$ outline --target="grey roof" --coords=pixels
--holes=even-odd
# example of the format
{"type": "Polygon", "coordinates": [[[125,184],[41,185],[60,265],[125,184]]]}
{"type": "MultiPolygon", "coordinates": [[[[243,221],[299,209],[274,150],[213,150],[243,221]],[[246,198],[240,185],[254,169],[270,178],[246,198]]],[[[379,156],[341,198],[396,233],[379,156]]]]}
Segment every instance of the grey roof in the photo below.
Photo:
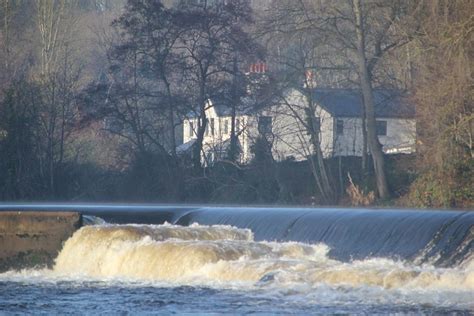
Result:
{"type": "MultiPolygon", "coordinates": [[[[335,117],[360,117],[363,104],[363,100],[360,90],[348,89],[313,89],[311,92],[313,101],[325,109],[335,117]]],[[[407,102],[399,91],[393,90],[388,90],[374,89],[375,113],[376,117],[387,118],[413,118],[415,115],[415,108],[407,102]]]]}
{"type": "MultiPolygon", "coordinates": [[[[360,90],[353,89],[325,88],[327,89],[318,88],[309,90],[302,91],[311,93],[313,101],[328,111],[333,117],[360,117],[363,104],[362,94],[360,90]]],[[[407,102],[403,95],[400,91],[384,89],[374,89],[375,115],[380,118],[414,118],[415,114],[415,107],[407,102]]],[[[210,99],[216,112],[219,117],[231,116],[231,102],[228,98],[216,96],[210,99]]],[[[251,115],[258,111],[255,100],[246,96],[240,100],[237,110],[237,115],[251,115]]],[[[187,115],[188,118],[193,118],[197,115],[192,112],[187,115]]]]}
{"type": "MultiPolygon", "coordinates": [[[[231,116],[232,109],[231,104],[231,100],[223,97],[215,97],[211,99],[212,103],[217,115],[221,117],[224,116],[231,116]]],[[[241,98],[238,103],[236,111],[238,115],[242,115],[251,114],[253,109],[247,98],[241,98]]]]}
{"type": "MultiPolygon", "coordinates": [[[[231,116],[232,111],[231,102],[228,98],[222,97],[214,97],[209,99],[210,100],[216,112],[217,116],[222,117],[231,116]]],[[[239,103],[237,104],[236,115],[251,115],[254,110],[254,101],[250,98],[245,97],[240,99],[239,103]]],[[[189,112],[186,117],[191,118],[195,118],[197,113],[189,112]]]]}

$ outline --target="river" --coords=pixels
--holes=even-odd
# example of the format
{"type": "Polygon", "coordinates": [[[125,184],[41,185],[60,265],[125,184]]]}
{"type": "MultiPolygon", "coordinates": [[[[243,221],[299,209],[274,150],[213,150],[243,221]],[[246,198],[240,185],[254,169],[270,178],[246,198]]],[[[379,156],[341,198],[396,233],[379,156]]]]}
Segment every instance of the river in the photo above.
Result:
{"type": "MultiPolygon", "coordinates": [[[[6,314],[41,313],[45,314],[188,313],[262,313],[266,314],[351,313],[449,313],[474,314],[474,213],[465,211],[376,210],[360,209],[260,208],[185,206],[97,205],[13,205],[17,208],[60,210],[75,209],[84,213],[89,224],[76,232],[64,245],[52,269],[37,269],[0,273],[0,312],[6,314]]],[[[12,209],[12,205],[3,205],[0,209],[12,209]]]]}

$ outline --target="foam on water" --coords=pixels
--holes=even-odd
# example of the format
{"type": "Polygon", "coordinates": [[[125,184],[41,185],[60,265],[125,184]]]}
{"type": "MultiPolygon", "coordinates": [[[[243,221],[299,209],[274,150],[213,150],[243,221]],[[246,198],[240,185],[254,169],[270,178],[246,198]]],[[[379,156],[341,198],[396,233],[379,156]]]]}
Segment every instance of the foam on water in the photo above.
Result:
{"type": "Polygon", "coordinates": [[[29,291],[20,284],[25,284],[30,288],[42,287],[51,288],[60,287],[82,291],[92,288],[99,292],[106,289],[120,288],[139,289],[150,287],[161,289],[168,288],[172,291],[188,285],[197,291],[201,288],[211,288],[220,291],[232,291],[236,295],[281,304],[275,311],[285,307],[291,310],[302,310],[309,306],[330,306],[329,312],[337,312],[336,306],[347,308],[342,311],[353,311],[362,306],[386,306],[403,306],[417,310],[419,306],[435,308],[426,311],[441,311],[474,310],[474,263],[472,255],[457,266],[445,268],[403,260],[396,260],[384,258],[369,258],[361,260],[342,261],[329,257],[330,249],[326,244],[307,244],[295,242],[255,242],[251,231],[230,226],[216,226],[192,225],[188,227],[169,225],[104,225],[82,227],[64,244],[53,269],[12,271],[0,274],[0,284],[18,284],[18,291],[29,291]]]}
{"type": "Polygon", "coordinates": [[[93,313],[151,312],[157,306],[164,306],[164,313],[216,312],[229,313],[237,312],[294,313],[426,313],[474,313],[474,212],[376,210],[354,209],[277,209],[186,207],[177,208],[142,206],[132,210],[115,206],[93,206],[84,209],[86,226],[77,231],[64,245],[53,269],[10,271],[0,275],[0,310],[17,314],[34,310],[40,313],[77,313],[84,310],[93,313]],[[188,226],[154,225],[165,221],[188,226]],[[117,224],[107,224],[96,216],[102,217],[117,224]]]}
{"type": "Polygon", "coordinates": [[[320,285],[359,287],[372,286],[387,289],[421,289],[467,291],[474,291],[474,263],[470,260],[457,267],[441,268],[430,265],[417,265],[413,263],[380,258],[343,262],[329,258],[328,253],[330,249],[325,244],[311,245],[292,242],[282,243],[253,241],[251,232],[247,229],[240,229],[229,226],[205,226],[193,225],[186,227],[167,225],[111,225],[83,227],[67,241],[57,259],[53,274],[67,276],[77,275],[95,278],[127,278],[135,280],[166,282],[176,284],[213,284],[246,283],[250,285],[278,284],[279,287],[288,287],[297,284],[312,287],[320,285]]]}

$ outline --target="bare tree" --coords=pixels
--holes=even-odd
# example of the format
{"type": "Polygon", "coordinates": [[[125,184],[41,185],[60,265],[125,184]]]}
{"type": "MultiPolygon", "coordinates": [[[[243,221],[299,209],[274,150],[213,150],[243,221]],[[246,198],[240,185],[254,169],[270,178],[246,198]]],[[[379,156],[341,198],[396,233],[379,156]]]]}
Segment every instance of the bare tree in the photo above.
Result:
{"type": "Polygon", "coordinates": [[[293,61],[287,63],[287,71],[292,72],[290,83],[282,83],[280,99],[284,107],[275,115],[289,118],[289,124],[300,126],[292,132],[297,134],[300,144],[299,148],[303,151],[302,154],[307,157],[312,174],[316,184],[317,190],[320,194],[322,202],[326,204],[333,204],[337,203],[338,195],[330,169],[323,153],[328,150],[322,142],[322,127],[325,120],[318,111],[313,92],[315,82],[312,73],[317,61],[317,55],[315,55],[313,38],[301,37],[297,39],[298,43],[294,46],[298,48],[294,53],[293,61]],[[294,99],[292,94],[286,96],[287,88],[292,88],[296,82],[297,84],[302,82],[303,87],[296,89],[302,92],[303,97],[294,99]],[[307,74],[304,77],[300,74],[307,74]],[[305,80],[301,80],[302,76],[305,80]]]}
{"type": "MultiPolygon", "coordinates": [[[[234,1],[230,2],[218,1],[212,4],[207,2],[196,7],[183,7],[176,15],[176,23],[180,25],[182,32],[177,47],[181,59],[184,63],[182,68],[184,81],[184,85],[188,88],[186,92],[196,106],[194,110],[198,116],[197,133],[197,139],[194,146],[193,163],[195,170],[201,170],[200,158],[202,151],[202,145],[207,123],[206,110],[207,100],[218,93],[233,80],[232,74],[235,68],[235,59],[238,53],[247,49],[250,42],[249,37],[241,26],[250,20],[250,9],[246,1],[234,1]]],[[[235,126],[233,121],[234,129],[235,135],[235,126]]]]}
{"type": "Polygon", "coordinates": [[[64,161],[65,153],[65,144],[72,130],[77,114],[73,97],[74,89],[79,79],[80,73],[80,66],[76,57],[72,54],[74,46],[73,35],[77,19],[72,16],[76,3],[59,0],[42,0],[37,3],[37,15],[36,19],[40,38],[38,47],[39,51],[39,68],[36,78],[43,87],[41,97],[39,113],[41,125],[41,129],[38,135],[38,142],[44,145],[43,167],[42,171],[51,195],[55,196],[57,186],[56,177],[61,174],[60,169],[64,161]]]}
{"type": "MultiPolygon", "coordinates": [[[[359,79],[364,101],[365,111],[365,125],[367,129],[367,133],[368,147],[372,155],[376,178],[377,190],[379,197],[384,199],[389,197],[390,194],[387,182],[385,168],[384,156],[381,145],[378,139],[376,131],[375,106],[374,101],[370,70],[367,62],[366,49],[366,33],[363,21],[362,8],[360,0],[353,0],[353,9],[355,21],[357,56],[357,60],[359,79]]],[[[378,43],[375,45],[379,46],[382,45],[378,43]]],[[[377,53],[377,55],[381,55],[383,53],[377,53]]],[[[378,56],[372,58],[379,58],[378,56]]]]}
{"type": "MultiPolygon", "coordinates": [[[[406,3],[402,1],[375,1],[362,4],[356,0],[349,2],[322,1],[318,2],[301,0],[293,1],[277,2],[270,13],[266,31],[284,35],[291,38],[301,34],[305,36],[318,35],[317,41],[314,46],[318,61],[315,65],[325,65],[318,70],[330,67],[330,71],[346,78],[342,85],[346,87],[359,87],[362,91],[364,103],[364,124],[367,128],[367,142],[374,164],[378,195],[382,198],[388,198],[389,192],[385,172],[383,151],[375,131],[375,116],[373,96],[373,86],[381,74],[377,67],[388,52],[405,44],[410,39],[404,34],[395,32],[396,26],[405,14],[406,3]]],[[[330,78],[323,78],[323,82],[330,86],[338,86],[337,82],[330,78]]]]}

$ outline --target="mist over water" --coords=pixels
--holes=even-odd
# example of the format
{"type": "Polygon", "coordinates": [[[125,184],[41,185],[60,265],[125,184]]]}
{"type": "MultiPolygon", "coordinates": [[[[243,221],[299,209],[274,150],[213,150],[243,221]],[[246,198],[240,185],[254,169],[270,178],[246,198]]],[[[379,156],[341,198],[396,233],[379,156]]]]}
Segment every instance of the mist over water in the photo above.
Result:
{"type": "MultiPolygon", "coordinates": [[[[252,312],[275,313],[433,313],[474,313],[474,292],[473,215],[468,212],[423,212],[344,210],[279,209],[263,211],[259,209],[186,208],[156,216],[162,219],[166,217],[175,224],[110,224],[88,213],[87,224],[66,241],[52,269],[27,270],[0,274],[0,310],[19,313],[34,309],[42,312],[77,313],[80,307],[83,311],[108,313],[131,312],[202,312],[243,313],[252,312]]],[[[127,218],[116,214],[119,219],[127,218]]]]}

